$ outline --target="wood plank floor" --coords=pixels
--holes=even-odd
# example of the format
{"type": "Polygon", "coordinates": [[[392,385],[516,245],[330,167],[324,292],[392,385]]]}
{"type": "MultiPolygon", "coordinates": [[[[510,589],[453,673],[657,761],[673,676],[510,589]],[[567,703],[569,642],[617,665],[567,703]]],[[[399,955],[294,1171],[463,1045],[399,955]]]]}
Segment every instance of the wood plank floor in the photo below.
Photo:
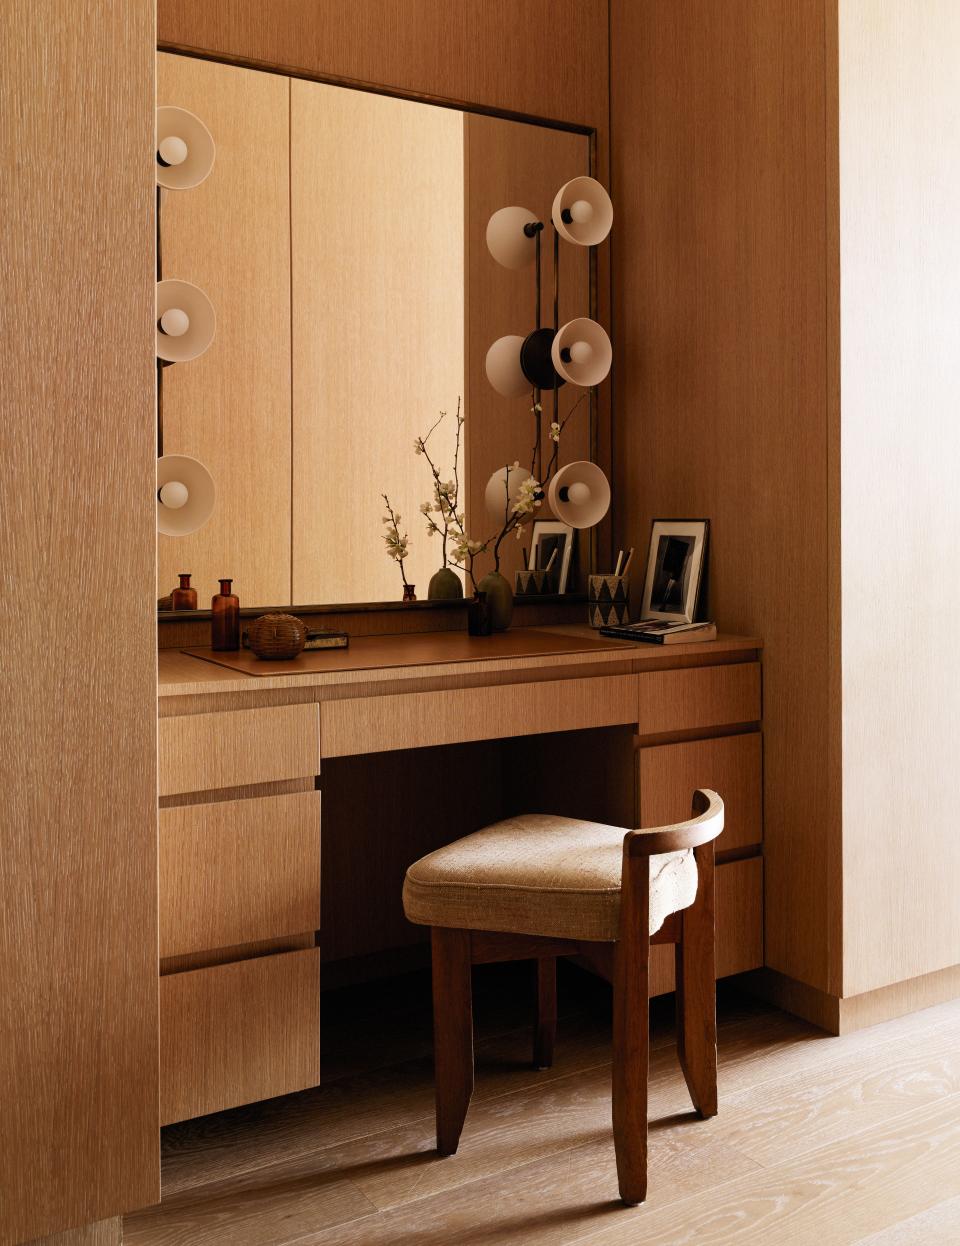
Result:
{"type": "Polygon", "coordinates": [[[477,1086],[458,1155],[442,1160],[434,1154],[429,983],[420,973],[398,978],[385,993],[352,988],[323,996],[323,1087],[165,1129],[163,1143],[163,1203],[125,1218],[124,1242],[132,1246],[526,1246],[759,1243],[768,1246],[956,1246],[960,1243],[960,1001],[837,1039],[726,987],[720,997],[720,1116],[704,1123],[693,1115],[675,1057],[670,999],[655,1001],[652,1012],[650,1197],[643,1207],[625,1210],[617,1201],[609,1107],[609,994],[606,986],[571,966],[563,966],[557,1064],[542,1074],[530,1069],[529,966],[486,966],[476,970],[477,1086]]]}

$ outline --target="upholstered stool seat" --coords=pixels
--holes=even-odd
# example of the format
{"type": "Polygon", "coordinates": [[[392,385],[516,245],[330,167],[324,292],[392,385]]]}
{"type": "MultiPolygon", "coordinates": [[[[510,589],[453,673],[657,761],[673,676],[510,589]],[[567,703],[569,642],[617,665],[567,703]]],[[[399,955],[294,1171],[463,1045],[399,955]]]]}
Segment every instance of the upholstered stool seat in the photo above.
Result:
{"type": "Polygon", "coordinates": [[[530,958],[536,966],[536,1006],[533,1050],[535,1067],[547,1068],[552,1062],[557,1017],[556,957],[573,955],[608,978],[613,984],[612,1116],[618,1180],[622,1200],[631,1205],[644,1200],[647,1186],[647,1115],[649,963],[651,943],[675,945],[678,1056],[692,1101],[702,1118],[717,1113],[714,915],[714,841],[724,827],[724,803],[714,791],[697,789],[690,820],[638,831],[558,815],[527,814],[498,822],[431,853],[408,867],[402,899],[408,920],[431,928],[437,1140],[440,1155],[457,1151],[474,1084],[471,969],[474,964],[530,958]]]}
{"type": "MultiPolygon", "coordinates": [[[[404,884],[403,901],[407,920],[424,925],[604,942],[617,940],[619,925],[624,829],[555,815],[530,814],[503,820],[431,853],[410,867],[404,884]]],[[[691,850],[650,857],[649,934],[655,934],[668,916],[692,905],[697,896],[697,866],[691,850]]]]}

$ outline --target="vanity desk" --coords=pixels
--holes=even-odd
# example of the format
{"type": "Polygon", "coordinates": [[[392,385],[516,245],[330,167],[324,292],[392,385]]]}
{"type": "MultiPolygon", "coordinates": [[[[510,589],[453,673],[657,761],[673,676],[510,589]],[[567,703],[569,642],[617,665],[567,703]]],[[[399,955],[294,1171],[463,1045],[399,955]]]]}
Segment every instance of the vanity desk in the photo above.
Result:
{"type": "MultiPolygon", "coordinates": [[[[354,638],[348,650],[312,652],[293,663],[256,662],[251,656],[163,649],[159,656],[161,1112],[164,1124],[314,1085],[319,1081],[320,985],[369,978],[427,958],[423,932],[404,922],[400,898],[404,868],[423,853],[511,813],[549,811],[630,827],[655,825],[685,818],[695,786],[716,788],[726,801],[727,822],[717,855],[717,963],[720,976],[759,967],[762,957],[761,645],[757,639],[721,636],[716,641],[664,647],[608,640],[586,627],[520,627],[485,639],[445,632],[354,638]],[[250,673],[215,663],[223,658],[249,664],[250,673]]],[[[671,949],[656,948],[651,980],[653,994],[673,989],[671,949]]]]}

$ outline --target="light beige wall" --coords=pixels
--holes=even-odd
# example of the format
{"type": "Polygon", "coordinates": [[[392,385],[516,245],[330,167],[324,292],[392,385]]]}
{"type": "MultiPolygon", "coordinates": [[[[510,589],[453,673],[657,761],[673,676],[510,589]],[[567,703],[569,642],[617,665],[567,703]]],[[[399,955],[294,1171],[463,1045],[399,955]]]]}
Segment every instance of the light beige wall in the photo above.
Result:
{"type": "Polygon", "coordinates": [[[451,475],[457,401],[464,387],[464,208],[463,115],[457,111],[301,80],[291,81],[291,223],[293,351],[293,602],[357,602],[399,599],[403,588],[398,566],[384,553],[381,494],[386,491],[412,541],[405,571],[422,599],[441,559],[439,537],[428,538],[417,507],[431,497],[431,479],[425,460],[414,455],[413,444],[445,410],[449,415],[428,444],[446,479],[451,475]]]}
{"type": "Polygon", "coordinates": [[[2,603],[0,767],[0,1243],[20,1242],[116,1214],[159,1199],[156,758],[154,351],[154,9],[149,0],[112,0],[80,6],[70,0],[6,0],[0,8],[0,159],[0,272],[3,284],[0,366],[0,566],[2,603]]]}
{"type": "Polygon", "coordinates": [[[954,789],[960,739],[960,664],[956,656],[960,598],[960,483],[960,230],[957,223],[960,200],[960,7],[952,0],[905,4],[892,0],[840,0],[840,145],[843,603],[844,911],[843,994],[851,995],[960,962],[960,826],[954,789]]]}

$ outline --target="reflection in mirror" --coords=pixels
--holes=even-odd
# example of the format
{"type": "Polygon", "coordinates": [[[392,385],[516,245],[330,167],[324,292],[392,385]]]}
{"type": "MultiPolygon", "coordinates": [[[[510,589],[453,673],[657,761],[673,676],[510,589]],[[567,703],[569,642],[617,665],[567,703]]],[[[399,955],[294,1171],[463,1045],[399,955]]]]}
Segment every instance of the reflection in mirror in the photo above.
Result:
{"type": "MultiPolygon", "coordinates": [[[[458,401],[466,414],[460,463],[461,499],[470,536],[490,536],[483,491],[492,472],[516,460],[529,466],[534,434],[531,397],[503,398],[492,389],[483,369],[487,350],[498,337],[529,332],[535,321],[533,269],[508,270],[493,262],[485,243],[487,221],[501,207],[520,203],[546,222],[558,186],[589,171],[589,139],[573,133],[168,54],[159,55],[158,103],[186,108],[202,119],[216,141],[216,163],[210,176],[190,192],[163,192],[160,213],[162,276],[199,285],[217,310],[217,340],[199,359],[162,369],[163,451],[201,460],[217,482],[217,507],[205,527],[184,537],[159,536],[158,597],[168,595],[180,572],[190,572],[203,608],[227,575],[243,606],[398,601],[403,593],[399,568],[385,553],[382,494],[387,493],[411,541],[405,571],[421,600],[442,560],[440,539],[428,537],[419,506],[433,495],[429,469],[413,445],[447,411],[430,442],[431,454],[445,476],[452,472],[458,401]]],[[[561,267],[561,320],[591,314],[587,250],[564,244],[561,267]]],[[[590,401],[584,400],[562,433],[560,463],[590,457],[590,401]]],[[[502,549],[501,569],[511,582],[529,544],[530,528],[502,549]]],[[[543,246],[543,323],[553,323],[553,258],[550,244],[543,246]]],[[[560,390],[561,420],[584,392],[569,385],[560,390]]],[[[477,561],[477,578],[493,564],[485,555],[477,561]]],[[[545,395],[545,431],[552,415],[545,395]]],[[[536,517],[551,519],[545,502],[536,517]]]]}

